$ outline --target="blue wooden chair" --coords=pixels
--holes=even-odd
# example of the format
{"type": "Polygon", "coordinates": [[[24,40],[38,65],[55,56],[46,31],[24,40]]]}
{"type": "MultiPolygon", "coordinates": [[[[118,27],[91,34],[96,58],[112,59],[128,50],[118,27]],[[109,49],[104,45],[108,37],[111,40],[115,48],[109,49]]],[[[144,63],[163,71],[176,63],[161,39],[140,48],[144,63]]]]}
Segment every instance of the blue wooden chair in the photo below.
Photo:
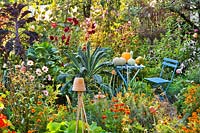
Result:
{"type": "Polygon", "coordinates": [[[166,93],[169,87],[173,80],[175,72],[178,66],[178,61],[173,59],[168,58],[164,58],[163,60],[162,67],[162,72],[161,70],[160,75],[159,77],[143,78],[146,80],[151,83],[154,88],[159,87],[157,86],[162,86],[162,90],[163,90],[166,96],[168,95],[166,93]],[[164,72],[167,67],[173,68],[171,69],[173,70],[169,76],[169,74],[168,72],[167,74],[169,77],[168,78],[164,76],[166,75],[163,75],[167,73],[164,73],[164,72]],[[166,87],[163,86],[166,85],[166,87]]]}

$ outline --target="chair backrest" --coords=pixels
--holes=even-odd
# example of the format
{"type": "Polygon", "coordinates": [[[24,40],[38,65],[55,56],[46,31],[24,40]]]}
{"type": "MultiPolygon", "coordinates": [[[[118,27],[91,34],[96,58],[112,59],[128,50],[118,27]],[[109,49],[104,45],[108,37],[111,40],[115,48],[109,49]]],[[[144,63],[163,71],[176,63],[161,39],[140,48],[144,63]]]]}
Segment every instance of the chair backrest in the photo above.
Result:
{"type": "Polygon", "coordinates": [[[169,67],[173,68],[173,70],[170,81],[172,81],[176,70],[178,66],[178,61],[173,59],[168,58],[164,58],[163,61],[162,66],[162,70],[160,74],[160,78],[161,77],[163,76],[163,72],[165,67],[169,67]]]}

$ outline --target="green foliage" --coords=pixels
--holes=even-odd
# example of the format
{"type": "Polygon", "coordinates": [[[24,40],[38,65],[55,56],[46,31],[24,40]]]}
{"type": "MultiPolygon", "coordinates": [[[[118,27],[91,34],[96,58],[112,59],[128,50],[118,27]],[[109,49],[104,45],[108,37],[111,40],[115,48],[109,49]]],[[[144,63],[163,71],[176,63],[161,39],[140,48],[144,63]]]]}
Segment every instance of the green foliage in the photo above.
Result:
{"type": "Polygon", "coordinates": [[[59,73],[59,72],[62,68],[62,60],[63,60],[58,48],[52,44],[51,44],[47,42],[43,42],[41,43],[35,44],[27,50],[27,54],[26,55],[29,60],[33,60],[35,62],[35,66],[38,67],[47,66],[49,69],[49,73],[51,73],[51,77],[52,75],[55,79],[59,73]]]}
{"type": "Polygon", "coordinates": [[[48,122],[47,128],[48,132],[51,133],[64,133],[67,129],[67,122],[60,122],[62,123],[54,122],[50,122],[49,124],[48,122]]]}
{"type": "Polygon", "coordinates": [[[185,77],[178,77],[174,79],[173,82],[169,87],[168,92],[169,96],[174,96],[178,94],[178,92],[179,94],[181,90],[187,87],[190,83],[186,81],[185,77]]]}
{"type": "Polygon", "coordinates": [[[192,67],[188,70],[186,76],[187,74],[187,78],[191,81],[196,82],[194,83],[200,84],[200,75],[199,77],[200,73],[200,69],[198,63],[197,65],[192,67]]]}
{"type": "MultiPolygon", "coordinates": [[[[47,128],[48,131],[45,133],[75,133],[76,127],[76,121],[72,121],[68,122],[59,122],[61,123],[56,122],[52,122],[48,123],[47,128]]],[[[89,127],[90,132],[93,133],[101,133],[105,131],[94,122],[92,122],[92,123],[89,127]]],[[[86,125],[87,124],[79,120],[79,126],[78,133],[82,133],[82,129],[84,125],[84,128],[86,125]]],[[[83,130],[86,131],[85,129],[83,130]]]]}
{"type": "MultiPolygon", "coordinates": [[[[93,52],[90,46],[90,43],[87,43],[86,50],[84,50],[80,47],[78,48],[78,52],[76,53],[66,53],[67,57],[69,58],[71,62],[69,62],[66,66],[68,70],[67,73],[68,74],[72,77],[71,78],[70,80],[74,80],[72,79],[77,76],[79,77],[83,77],[85,80],[87,88],[87,91],[98,91],[97,88],[99,88],[95,85],[99,85],[103,83],[101,74],[108,74],[107,68],[110,64],[110,62],[108,60],[108,56],[107,51],[109,50],[105,48],[97,47],[93,52]]],[[[59,77],[58,75],[58,79],[63,79],[60,77],[64,77],[64,75],[62,73],[59,77]]]]}

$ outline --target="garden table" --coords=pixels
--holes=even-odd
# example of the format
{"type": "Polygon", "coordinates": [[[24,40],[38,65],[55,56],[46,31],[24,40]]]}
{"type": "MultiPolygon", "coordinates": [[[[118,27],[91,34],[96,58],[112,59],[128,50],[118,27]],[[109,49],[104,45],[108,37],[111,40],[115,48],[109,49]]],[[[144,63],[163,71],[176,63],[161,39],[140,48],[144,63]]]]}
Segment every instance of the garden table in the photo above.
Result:
{"type": "Polygon", "coordinates": [[[126,89],[128,89],[129,79],[129,75],[130,71],[134,69],[135,70],[136,70],[135,74],[133,76],[130,80],[130,82],[132,82],[138,74],[140,70],[144,68],[146,66],[142,65],[130,65],[126,64],[122,66],[115,66],[115,70],[120,77],[123,81],[125,85],[126,89]],[[124,69],[126,72],[126,74],[123,74],[124,69]]]}

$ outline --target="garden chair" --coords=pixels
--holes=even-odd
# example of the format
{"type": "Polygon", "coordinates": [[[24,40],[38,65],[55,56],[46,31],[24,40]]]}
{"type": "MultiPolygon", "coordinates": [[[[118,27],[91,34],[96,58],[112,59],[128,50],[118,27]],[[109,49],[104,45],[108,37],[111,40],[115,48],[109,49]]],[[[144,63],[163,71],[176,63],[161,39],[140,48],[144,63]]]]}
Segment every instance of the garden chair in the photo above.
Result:
{"type": "Polygon", "coordinates": [[[160,76],[159,77],[155,77],[145,78],[144,79],[151,83],[153,88],[156,88],[160,86],[162,87],[162,90],[167,97],[167,94],[166,93],[169,87],[173,80],[175,72],[178,66],[178,61],[173,59],[168,58],[164,58],[162,64],[162,69],[160,73],[160,76]],[[168,72],[164,71],[168,68],[171,68],[173,71],[170,73],[167,71],[168,72]],[[164,76],[166,75],[169,77],[164,76]],[[164,86],[165,84],[165,88],[164,86]]]}

